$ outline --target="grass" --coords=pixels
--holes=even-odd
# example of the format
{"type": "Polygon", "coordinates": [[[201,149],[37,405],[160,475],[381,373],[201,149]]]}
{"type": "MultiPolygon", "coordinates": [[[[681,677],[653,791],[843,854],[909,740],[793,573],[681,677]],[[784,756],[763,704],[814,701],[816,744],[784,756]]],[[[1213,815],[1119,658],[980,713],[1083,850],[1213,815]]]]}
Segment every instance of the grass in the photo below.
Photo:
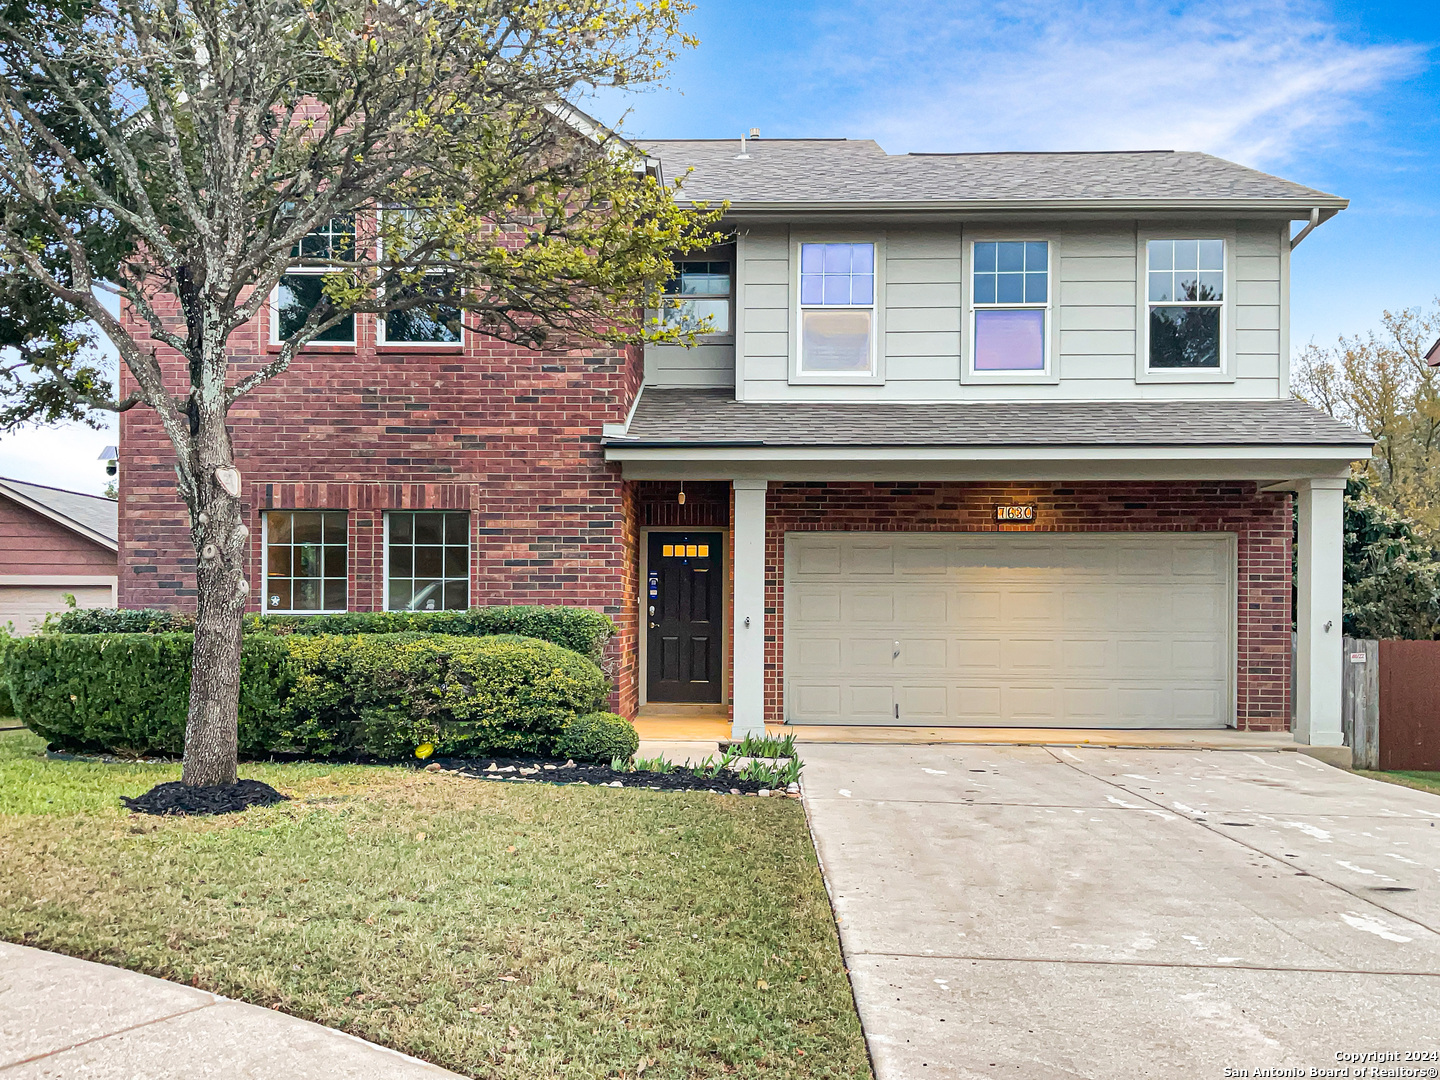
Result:
{"type": "Polygon", "coordinates": [[[1354,770],[1360,775],[1424,791],[1440,794],[1440,772],[1412,771],[1395,771],[1385,772],[1366,770],[1354,770]]]}
{"type": "Polygon", "coordinates": [[[178,776],[178,767],[52,761],[29,732],[0,733],[0,938],[146,972],[311,1019],[477,1077],[502,1077],[870,1077],[870,1071],[825,894],[799,803],[701,794],[489,783],[408,769],[304,764],[242,766],[242,775],[272,783],[295,801],[215,819],[141,818],[122,811],[117,800],[178,776]]]}

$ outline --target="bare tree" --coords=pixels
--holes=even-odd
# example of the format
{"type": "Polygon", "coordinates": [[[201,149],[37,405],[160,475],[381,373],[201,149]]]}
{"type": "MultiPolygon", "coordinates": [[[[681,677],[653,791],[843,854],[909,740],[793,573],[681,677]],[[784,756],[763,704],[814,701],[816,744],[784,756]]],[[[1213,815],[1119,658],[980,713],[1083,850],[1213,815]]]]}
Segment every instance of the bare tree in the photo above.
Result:
{"type": "Polygon", "coordinates": [[[470,330],[544,350],[638,336],[636,312],[653,300],[675,254],[714,242],[712,215],[678,208],[673,191],[646,170],[644,155],[573,107],[580,94],[652,87],[687,39],[678,26],[689,5],[671,0],[44,0],[0,9],[0,254],[7,276],[98,327],[114,344],[134,388],[120,397],[70,351],[37,348],[21,356],[25,377],[11,380],[8,419],[96,409],[153,408],[170,442],[196,554],[197,618],[183,780],[192,785],[229,784],[235,779],[241,617],[248,595],[241,488],[225,417],[239,397],[284,373],[299,349],[353,313],[458,309],[470,330]],[[259,315],[284,273],[297,263],[323,269],[323,294],[284,330],[277,353],[238,372],[228,344],[234,331],[259,315]],[[168,385],[165,349],[182,359],[186,384],[168,385]],[[115,317],[101,299],[118,294],[132,320],[115,317]]]}

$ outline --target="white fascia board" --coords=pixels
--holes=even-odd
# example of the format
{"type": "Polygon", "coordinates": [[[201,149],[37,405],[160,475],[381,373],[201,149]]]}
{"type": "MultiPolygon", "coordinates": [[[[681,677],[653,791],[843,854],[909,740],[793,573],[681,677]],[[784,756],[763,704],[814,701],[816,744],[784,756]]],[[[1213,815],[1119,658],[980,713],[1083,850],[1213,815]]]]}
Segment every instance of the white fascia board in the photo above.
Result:
{"type": "Polygon", "coordinates": [[[643,381],[631,405],[624,421],[618,424],[612,423],[602,423],[602,436],[606,438],[615,438],[624,437],[639,405],[645,389],[643,381]]]}

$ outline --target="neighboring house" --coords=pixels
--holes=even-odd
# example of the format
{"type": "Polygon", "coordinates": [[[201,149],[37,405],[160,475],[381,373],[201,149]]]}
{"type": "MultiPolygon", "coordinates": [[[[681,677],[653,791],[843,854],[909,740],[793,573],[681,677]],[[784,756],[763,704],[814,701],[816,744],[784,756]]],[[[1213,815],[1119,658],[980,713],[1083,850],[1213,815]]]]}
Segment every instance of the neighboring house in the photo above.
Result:
{"type": "Polygon", "coordinates": [[[1429,366],[1436,367],[1440,367],[1440,339],[1437,340],[1423,356],[1429,366]]]}
{"type": "Polygon", "coordinates": [[[19,633],[29,632],[49,613],[66,610],[65,593],[73,594],[79,607],[115,607],[117,586],[117,503],[113,500],[0,477],[0,628],[11,623],[19,633]]]}
{"type": "MultiPolygon", "coordinates": [[[[616,708],[673,703],[730,704],[736,732],[759,730],[765,720],[831,724],[1286,728],[1290,725],[1292,498],[1299,498],[1297,739],[1340,744],[1341,496],[1350,461],[1369,455],[1371,440],[1288,396],[1291,222],[1316,226],[1346,206],[1345,200],[1198,153],[888,155],[870,140],[657,141],[646,151],[696,201],[728,201],[733,242],[679,261],[663,317],[709,321],[700,344],[544,356],[460,332],[442,311],[428,320],[355,317],[231,413],[252,543],[253,608],[284,612],[538,602],[592,605],[615,617],[616,708]]],[[[121,600],[125,606],[190,604],[192,554],[163,434],[139,409],[121,417],[121,600]]],[[[278,290],[269,318],[294,319],[313,290],[300,273],[278,290]]],[[[244,356],[275,348],[264,319],[233,338],[244,356]]]]}

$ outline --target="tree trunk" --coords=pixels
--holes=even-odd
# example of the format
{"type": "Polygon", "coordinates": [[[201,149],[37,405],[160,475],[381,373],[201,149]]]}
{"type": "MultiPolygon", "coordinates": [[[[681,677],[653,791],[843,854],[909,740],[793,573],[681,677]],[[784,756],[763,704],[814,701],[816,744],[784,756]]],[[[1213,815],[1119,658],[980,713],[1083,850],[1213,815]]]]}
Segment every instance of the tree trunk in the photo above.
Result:
{"type": "MultiPolygon", "coordinates": [[[[245,576],[248,532],[241,520],[240,475],[233,465],[233,451],[225,421],[223,361],[203,366],[211,373],[218,367],[222,377],[192,380],[192,442],[189,460],[192,491],[186,493],[191,515],[191,534],[196,553],[197,610],[182,781],[191,786],[229,785],[237,780],[241,625],[250,586],[245,576]]],[[[208,343],[223,354],[224,341],[208,343]]]]}

